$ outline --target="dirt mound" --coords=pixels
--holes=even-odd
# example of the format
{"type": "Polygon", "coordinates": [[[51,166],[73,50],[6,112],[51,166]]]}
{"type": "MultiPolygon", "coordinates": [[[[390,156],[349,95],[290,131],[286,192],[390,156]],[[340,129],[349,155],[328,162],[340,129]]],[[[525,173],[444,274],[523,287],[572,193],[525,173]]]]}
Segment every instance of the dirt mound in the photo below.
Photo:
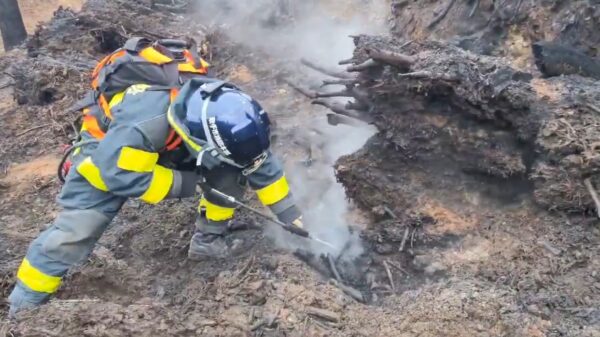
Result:
{"type": "Polygon", "coordinates": [[[440,162],[447,162],[463,172],[499,181],[532,183],[536,201],[547,208],[578,212],[596,208],[583,182],[589,177],[595,185],[594,175],[600,167],[594,160],[598,156],[594,139],[598,137],[599,118],[597,103],[600,98],[600,88],[595,81],[577,76],[532,81],[532,75],[515,70],[504,63],[502,59],[477,55],[438,42],[421,42],[403,46],[403,41],[362,36],[356,39],[357,48],[353,59],[357,65],[373,62],[359,73],[355,84],[349,85],[348,94],[370,108],[369,116],[379,128],[383,144],[376,145],[396,149],[394,156],[410,158],[413,165],[423,165],[435,171],[440,162]]]}

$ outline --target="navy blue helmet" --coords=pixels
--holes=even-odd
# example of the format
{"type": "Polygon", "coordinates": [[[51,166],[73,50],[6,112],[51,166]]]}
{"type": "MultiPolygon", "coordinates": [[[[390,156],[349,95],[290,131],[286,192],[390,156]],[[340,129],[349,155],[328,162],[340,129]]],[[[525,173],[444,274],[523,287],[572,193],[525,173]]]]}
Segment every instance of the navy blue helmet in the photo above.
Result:
{"type": "Polygon", "coordinates": [[[257,101],[235,87],[223,86],[212,92],[206,92],[202,88],[193,93],[187,103],[186,119],[185,123],[189,129],[192,136],[206,141],[209,149],[217,151],[221,160],[238,167],[246,169],[259,166],[266,157],[270,144],[270,121],[267,114],[257,101]]]}

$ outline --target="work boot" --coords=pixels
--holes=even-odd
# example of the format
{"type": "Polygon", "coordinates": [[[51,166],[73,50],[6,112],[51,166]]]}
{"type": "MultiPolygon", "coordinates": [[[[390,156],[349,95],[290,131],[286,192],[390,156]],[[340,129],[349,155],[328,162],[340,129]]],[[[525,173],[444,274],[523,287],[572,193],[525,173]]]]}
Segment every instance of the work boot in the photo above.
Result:
{"type": "Polygon", "coordinates": [[[229,252],[229,248],[225,240],[222,235],[212,234],[197,232],[192,236],[188,253],[188,257],[190,260],[197,261],[209,258],[223,258],[227,256],[229,252]]]}
{"type": "Polygon", "coordinates": [[[16,314],[21,311],[34,308],[46,302],[49,298],[50,294],[39,292],[34,291],[29,289],[23,285],[18,282],[15,287],[11,293],[8,298],[10,305],[9,314],[8,312],[9,318],[15,318],[16,314]]]}

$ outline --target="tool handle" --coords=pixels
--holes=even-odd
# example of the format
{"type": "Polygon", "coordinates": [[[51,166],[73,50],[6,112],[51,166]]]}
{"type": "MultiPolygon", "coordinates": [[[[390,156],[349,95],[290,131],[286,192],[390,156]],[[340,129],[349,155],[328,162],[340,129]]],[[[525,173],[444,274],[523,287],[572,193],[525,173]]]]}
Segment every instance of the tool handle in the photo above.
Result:
{"type": "Polygon", "coordinates": [[[278,222],[283,228],[285,230],[291,233],[305,238],[309,238],[310,235],[308,231],[304,230],[304,229],[291,224],[286,224],[282,222],[278,222]]]}
{"type": "Polygon", "coordinates": [[[302,228],[296,226],[292,224],[287,224],[279,220],[272,216],[263,213],[239,201],[233,197],[213,188],[209,188],[208,190],[222,198],[252,212],[253,213],[273,222],[274,223],[280,226],[285,230],[293,234],[306,238],[310,238],[310,233],[302,228]]]}

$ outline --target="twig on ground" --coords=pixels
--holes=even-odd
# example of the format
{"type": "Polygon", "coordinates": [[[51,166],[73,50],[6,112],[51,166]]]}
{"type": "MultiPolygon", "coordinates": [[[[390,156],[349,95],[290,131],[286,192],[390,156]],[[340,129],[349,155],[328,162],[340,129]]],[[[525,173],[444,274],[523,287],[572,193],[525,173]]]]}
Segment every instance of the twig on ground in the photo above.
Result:
{"type": "Polygon", "coordinates": [[[520,9],[522,5],[523,0],[518,0],[517,6],[515,8],[514,15],[513,13],[513,17],[516,21],[516,18],[518,15],[520,11],[520,9]]]}
{"type": "Polygon", "coordinates": [[[456,0],[449,0],[448,4],[447,5],[441,14],[434,19],[427,27],[428,29],[432,29],[433,28],[444,19],[456,2],[456,0]]]}
{"type": "Polygon", "coordinates": [[[391,266],[397,269],[403,273],[408,274],[408,272],[406,270],[396,263],[391,261],[387,260],[387,263],[391,266]]]}
{"type": "Polygon", "coordinates": [[[386,260],[384,260],[383,263],[383,265],[385,269],[392,291],[396,292],[394,291],[396,290],[395,285],[391,271],[389,266],[386,260]]]}
{"type": "Polygon", "coordinates": [[[596,113],[600,114],[600,108],[596,106],[589,103],[585,104],[586,107],[591,110],[595,112],[596,113]]]}
{"type": "Polygon", "coordinates": [[[590,178],[585,178],[584,183],[594,202],[596,207],[596,210],[598,218],[600,218],[600,199],[592,183],[590,178]]]}
{"type": "Polygon", "coordinates": [[[337,287],[345,293],[354,299],[361,303],[365,303],[366,301],[362,293],[358,290],[349,286],[347,286],[341,283],[334,279],[330,279],[331,282],[337,287]]]}
{"type": "Polygon", "coordinates": [[[475,0],[471,10],[469,14],[469,16],[470,18],[474,16],[474,15],[478,9],[480,4],[480,0],[475,0]]]}
{"type": "Polygon", "coordinates": [[[260,319],[256,321],[250,328],[251,331],[254,331],[258,329],[267,323],[265,319],[260,319]]]}
{"type": "Polygon", "coordinates": [[[318,317],[327,321],[336,323],[340,321],[341,319],[340,315],[338,313],[328,310],[309,306],[307,307],[306,308],[306,313],[309,315],[313,316],[318,317]]]}
{"type": "Polygon", "coordinates": [[[35,130],[50,126],[53,124],[51,123],[48,123],[33,127],[23,131],[23,132],[18,133],[15,137],[19,137],[24,135],[32,131],[36,131],[35,130]]]}
{"type": "Polygon", "coordinates": [[[335,265],[335,261],[332,255],[328,253],[327,255],[327,259],[329,264],[329,266],[336,280],[340,282],[344,282],[343,281],[335,265]]]}
{"type": "Polygon", "coordinates": [[[415,40],[410,40],[406,42],[399,47],[399,49],[402,49],[407,46],[413,43],[414,41],[415,40]]]}
{"type": "Polygon", "coordinates": [[[384,205],[383,208],[384,210],[391,218],[396,219],[397,219],[397,217],[395,213],[386,205],[384,205]]]}
{"type": "Polygon", "coordinates": [[[544,240],[539,240],[538,243],[540,245],[554,255],[559,256],[562,252],[562,250],[551,245],[548,241],[544,240]]]}
{"type": "Polygon", "coordinates": [[[408,226],[405,229],[401,243],[398,251],[401,252],[403,252],[409,235],[410,229],[408,226]]]}

